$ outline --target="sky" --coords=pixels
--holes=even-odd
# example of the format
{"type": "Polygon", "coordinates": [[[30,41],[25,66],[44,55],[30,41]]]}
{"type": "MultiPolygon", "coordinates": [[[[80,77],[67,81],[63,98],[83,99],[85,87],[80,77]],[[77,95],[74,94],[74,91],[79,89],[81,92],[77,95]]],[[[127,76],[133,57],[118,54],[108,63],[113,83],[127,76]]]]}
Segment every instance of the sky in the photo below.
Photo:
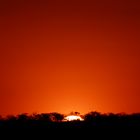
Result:
{"type": "Polygon", "coordinates": [[[122,112],[129,113],[140,112],[140,4],[139,0],[60,0],[0,0],[0,115],[7,115],[23,113],[46,113],[51,112],[68,113],[73,111],[77,111],[83,113],[87,113],[91,111],[97,111],[105,113],[109,112],[118,113],[122,112]]]}

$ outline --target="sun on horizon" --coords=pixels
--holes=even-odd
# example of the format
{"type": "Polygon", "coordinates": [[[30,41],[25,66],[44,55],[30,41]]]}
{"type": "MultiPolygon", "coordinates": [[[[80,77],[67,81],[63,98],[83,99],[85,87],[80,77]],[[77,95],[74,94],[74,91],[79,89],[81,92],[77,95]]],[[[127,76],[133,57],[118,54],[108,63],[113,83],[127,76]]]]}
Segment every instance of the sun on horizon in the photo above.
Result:
{"type": "Polygon", "coordinates": [[[65,116],[63,121],[84,121],[84,119],[79,115],[67,115],[66,118],[65,116]]]}

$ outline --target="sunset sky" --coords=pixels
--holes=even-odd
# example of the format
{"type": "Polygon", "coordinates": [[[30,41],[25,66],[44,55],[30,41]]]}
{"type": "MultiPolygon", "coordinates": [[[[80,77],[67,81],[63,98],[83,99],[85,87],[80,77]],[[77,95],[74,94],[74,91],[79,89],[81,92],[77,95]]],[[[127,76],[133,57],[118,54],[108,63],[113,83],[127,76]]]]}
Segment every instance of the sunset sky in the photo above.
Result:
{"type": "Polygon", "coordinates": [[[131,113],[136,112],[140,112],[140,0],[0,0],[0,115],[4,115],[24,113],[31,113],[35,112],[39,113],[46,112],[51,112],[68,113],[72,111],[77,111],[83,113],[87,113],[95,110],[103,113],[110,112],[116,113],[121,112],[131,113]]]}

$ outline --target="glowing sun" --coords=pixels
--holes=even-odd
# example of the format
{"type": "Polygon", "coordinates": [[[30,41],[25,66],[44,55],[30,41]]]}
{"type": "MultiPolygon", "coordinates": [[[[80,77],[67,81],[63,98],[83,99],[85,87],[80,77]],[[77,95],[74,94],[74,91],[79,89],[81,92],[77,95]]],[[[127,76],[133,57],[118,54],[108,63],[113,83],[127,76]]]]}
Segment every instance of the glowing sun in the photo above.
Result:
{"type": "Polygon", "coordinates": [[[65,121],[74,121],[79,120],[77,121],[81,121],[85,120],[81,117],[76,115],[69,115],[65,117],[64,120],[65,121]]]}

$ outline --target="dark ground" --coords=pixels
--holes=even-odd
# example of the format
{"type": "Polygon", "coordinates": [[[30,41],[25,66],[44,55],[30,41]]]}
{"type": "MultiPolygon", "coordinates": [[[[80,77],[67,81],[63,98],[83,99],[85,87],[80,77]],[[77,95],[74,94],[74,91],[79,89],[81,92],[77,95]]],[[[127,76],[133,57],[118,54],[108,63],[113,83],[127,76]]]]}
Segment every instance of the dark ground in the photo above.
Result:
{"type": "Polygon", "coordinates": [[[60,114],[56,114],[55,118],[56,117],[53,121],[50,119],[50,114],[44,114],[39,116],[29,117],[24,114],[20,115],[17,117],[12,116],[7,119],[1,119],[0,122],[0,140],[11,139],[43,139],[79,139],[101,139],[99,138],[108,139],[140,139],[140,114],[126,115],[117,115],[111,114],[107,115],[103,115],[95,113],[90,113],[84,116],[85,121],[79,121],[65,122],[61,121],[62,117],[60,114]]]}

